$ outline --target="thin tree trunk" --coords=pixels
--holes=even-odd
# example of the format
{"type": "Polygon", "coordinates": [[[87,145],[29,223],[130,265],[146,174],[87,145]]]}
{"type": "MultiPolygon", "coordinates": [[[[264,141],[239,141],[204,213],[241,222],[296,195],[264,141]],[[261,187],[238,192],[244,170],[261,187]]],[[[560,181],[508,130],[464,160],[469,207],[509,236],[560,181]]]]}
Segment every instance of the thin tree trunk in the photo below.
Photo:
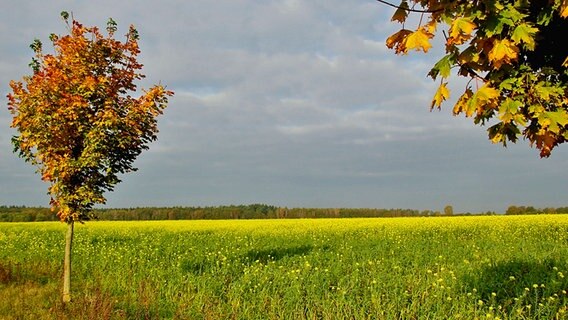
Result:
{"type": "Polygon", "coordinates": [[[72,220],[68,223],[68,227],[66,235],[65,255],[64,260],[64,264],[63,287],[63,296],[62,298],[64,303],[69,303],[71,300],[71,259],[72,245],[74,230],[74,221],[72,220]]]}

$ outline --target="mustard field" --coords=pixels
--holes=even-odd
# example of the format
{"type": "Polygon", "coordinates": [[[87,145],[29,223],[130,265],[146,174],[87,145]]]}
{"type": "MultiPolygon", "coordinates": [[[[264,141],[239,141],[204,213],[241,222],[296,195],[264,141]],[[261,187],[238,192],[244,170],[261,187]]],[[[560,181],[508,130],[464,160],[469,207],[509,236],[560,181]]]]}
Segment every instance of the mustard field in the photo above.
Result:
{"type": "Polygon", "coordinates": [[[568,319],[568,215],[536,215],[532,216],[505,216],[343,219],[90,222],[76,227],[73,251],[73,303],[65,306],[60,301],[65,224],[55,222],[27,223],[0,223],[0,319],[361,319],[568,319]]]}

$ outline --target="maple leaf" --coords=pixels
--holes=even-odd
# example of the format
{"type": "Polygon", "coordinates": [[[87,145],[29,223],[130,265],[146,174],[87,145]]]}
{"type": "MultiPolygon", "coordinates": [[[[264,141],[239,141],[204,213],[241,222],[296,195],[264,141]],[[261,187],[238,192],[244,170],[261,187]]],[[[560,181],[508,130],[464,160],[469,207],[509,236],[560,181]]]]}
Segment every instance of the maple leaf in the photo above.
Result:
{"type": "Polygon", "coordinates": [[[391,19],[391,21],[397,21],[401,23],[404,23],[408,15],[409,10],[408,12],[409,6],[407,0],[403,0],[399,6],[398,7],[391,19]]]}
{"type": "Polygon", "coordinates": [[[386,41],[386,46],[391,49],[395,48],[395,53],[398,54],[402,52],[404,53],[406,52],[405,45],[405,41],[408,36],[412,33],[412,31],[407,29],[402,29],[400,30],[394,34],[388,37],[386,41]]]}
{"type": "Polygon", "coordinates": [[[462,44],[466,41],[471,38],[473,30],[477,27],[475,23],[469,18],[461,17],[454,20],[451,25],[449,33],[449,36],[447,40],[448,46],[453,44],[458,45],[462,44]]]}
{"type": "Polygon", "coordinates": [[[467,111],[467,104],[473,96],[473,91],[469,88],[467,88],[464,93],[460,96],[453,109],[453,114],[456,115],[467,111]]]}
{"type": "Polygon", "coordinates": [[[450,95],[449,89],[447,87],[447,82],[443,82],[438,88],[436,92],[432,101],[430,109],[433,110],[436,106],[439,110],[441,107],[442,102],[448,99],[450,95]]]}
{"type": "Polygon", "coordinates": [[[496,38],[493,42],[493,48],[488,52],[488,57],[490,61],[497,70],[504,64],[509,64],[517,59],[519,50],[517,46],[513,43],[507,39],[500,40],[496,38]]]}
{"type": "Polygon", "coordinates": [[[472,116],[476,111],[479,116],[485,109],[491,109],[496,107],[496,99],[500,96],[500,91],[492,87],[487,83],[477,90],[466,103],[465,113],[466,111],[466,117],[472,116]]]}
{"type": "Polygon", "coordinates": [[[523,104],[522,102],[508,98],[500,105],[499,110],[499,119],[505,123],[508,123],[515,119],[514,115],[515,116],[519,110],[519,109],[523,104]]]}
{"type": "Polygon", "coordinates": [[[564,89],[556,86],[548,86],[544,83],[542,82],[535,85],[534,86],[534,91],[537,95],[540,98],[547,101],[548,100],[556,98],[560,96],[564,95],[564,89]]]}
{"type": "Polygon", "coordinates": [[[562,110],[560,111],[554,111],[546,112],[542,113],[539,117],[539,122],[543,128],[545,128],[549,131],[555,134],[559,134],[562,128],[568,124],[568,113],[562,110]]]}
{"type": "Polygon", "coordinates": [[[445,56],[439,60],[430,71],[428,75],[432,77],[434,79],[436,79],[438,75],[442,76],[442,78],[449,78],[452,65],[452,61],[453,57],[452,55],[447,55],[445,56]]]}
{"type": "Polygon", "coordinates": [[[513,34],[511,38],[515,44],[520,44],[522,41],[525,45],[528,50],[534,50],[535,46],[535,36],[539,29],[532,27],[526,23],[521,23],[514,29],[513,34]]]}
{"type": "Polygon", "coordinates": [[[537,148],[540,150],[540,156],[543,157],[549,157],[553,148],[558,144],[558,139],[556,135],[548,131],[543,131],[538,134],[533,138],[536,143],[537,148]]]}
{"type": "Polygon", "coordinates": [[[500,91],[492,87],[487,83],[480,88],[478,90],[475,94],[479,102],[484,103],[488,102],[493,99],[499,97],[500,93],[500,91]]]}
{"type": "Polygon", "coordinates": [[[405,48],[405,54],[409,50],[413,50],[427,52],[432,46],[430,43],[430,39],[433,38],[433,35],[423,28],[421,28],[407,36],[404,42],[405,48]]]}

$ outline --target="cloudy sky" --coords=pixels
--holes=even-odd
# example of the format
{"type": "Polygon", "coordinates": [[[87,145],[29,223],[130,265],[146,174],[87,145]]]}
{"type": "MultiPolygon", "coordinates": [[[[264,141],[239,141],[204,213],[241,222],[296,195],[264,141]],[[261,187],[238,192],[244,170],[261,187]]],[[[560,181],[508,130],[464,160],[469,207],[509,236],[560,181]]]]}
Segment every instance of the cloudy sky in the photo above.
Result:
{"type": "MultiPolygon", "coordinates": [[[[31,166],[12,153],[10,119],[6,106],[9,81],[31,73],[28,64],[32,55],[28,45],[36,38],[42,39],[47,50],[49,33],[65,34],[66,29],[58,14],[65,9],[84,24],[104,27],[109,16],[118,22],[120,34],[124,34],[131,23],[137,26],[141,36],[141,58],[147,78],[140,87],[160,82],[176,92],[165,113],[159,120],[160,138],[134,162],[140,171],[123,176],[123,181],[108,197],[107,207],[160,206],[196,206],[261,203],[292,207],[367,207],[441,210],[450,203],[457,212],[504,211],[509,205],[568,206],[565,196],[568,186],[568,147],[561,146],[547,159],[539,159],[537,150],[530,148],[525,140],[505,148],[487,141],[486,128],[474,126],[470,119],[452,116],[449,102],[441,112],[428,110],[436,84],[425,75],[442,52],[439,46],[426,55],[421,52],[399,57],[384,46],[385,39],[399,27],[389,20],[394,10],[371,0],[192,0],[136,1],[2,0],[0,18],[0,205],[48,205],[47,188],[31,166]]],[[[456,94],[465,85],[457,79],[452,88],[456,94]]]]}

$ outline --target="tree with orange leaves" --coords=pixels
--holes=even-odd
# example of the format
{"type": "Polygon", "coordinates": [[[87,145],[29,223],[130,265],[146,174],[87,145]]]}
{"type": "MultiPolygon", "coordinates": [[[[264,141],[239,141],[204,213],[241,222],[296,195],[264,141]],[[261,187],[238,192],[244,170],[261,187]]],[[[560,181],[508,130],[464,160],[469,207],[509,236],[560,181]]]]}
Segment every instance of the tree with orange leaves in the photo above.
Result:
{"type": "Polygon", "coordinates": [[[148,149],[148,144],[157,139],[157,118],[163,111],[173,93],[161,85],[156,85],[137,98],[130,96],[137,88],[135,81],[145,77],[140,71],[143,66],[137,60],[139,35],[134,26],[130,26],[124,42],[114,39],[118,24],[110,18],[107,24],[107,36],[103,36],[97,27],[85,27],[73,18],[69,22],[69,13],[61,12],[70,34],[63,36],[51,34],[50,39],[54,48],[54,54],[44,54],[41,42],[36,39],[30,46],[35,54],[30,65],[33,70],[32,76],[24,76],[22,81],[11,81],[10,86],[12,90],[8,95],[8,107],[13,117],[11,125],[19,133],[11,139],[16,153],[26,161],[37,167],[43,181],[49,182],[48,193],[51,197],[50,205],[61,221],[68,224],[65,249],[63,301],[70,302],[71,249],[74,223],[88,220],[93,205],[105,203],[104,191],[113,191],[114,186],[120,182],[119,175],[136,170],[132,163],[143,150],[148,149]]]}

